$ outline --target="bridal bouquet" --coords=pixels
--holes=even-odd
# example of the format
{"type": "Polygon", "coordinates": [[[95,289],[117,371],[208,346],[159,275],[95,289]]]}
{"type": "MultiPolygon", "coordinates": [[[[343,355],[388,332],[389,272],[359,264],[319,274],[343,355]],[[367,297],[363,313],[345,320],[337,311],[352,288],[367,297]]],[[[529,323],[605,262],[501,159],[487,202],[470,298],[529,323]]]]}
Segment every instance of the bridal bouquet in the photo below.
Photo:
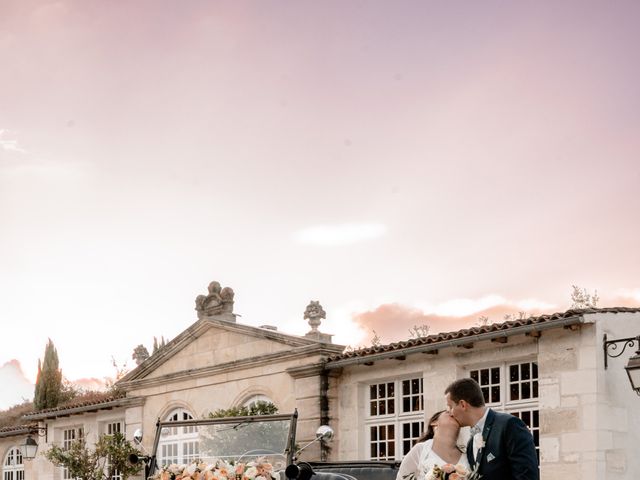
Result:
{"type": "Polygon", "coordinates": [[[425,480],[478,480],[480,476],[477,471],[477,468],[470,471],[465,466],[461,465],[444,464],[443,466],[435,465],[426,475],[425,480]]]}
{"type": "Polygon", "coordinates": [[[182,465],[172,464],[161,468],[148,480],[273,480],[272,473],[273,468],[272,464],[258,460],[246,463],[238,463],[234,464],[226,462],[222,460],[217,460],[213,463],[195,462],[188,465],[182,465]]]}

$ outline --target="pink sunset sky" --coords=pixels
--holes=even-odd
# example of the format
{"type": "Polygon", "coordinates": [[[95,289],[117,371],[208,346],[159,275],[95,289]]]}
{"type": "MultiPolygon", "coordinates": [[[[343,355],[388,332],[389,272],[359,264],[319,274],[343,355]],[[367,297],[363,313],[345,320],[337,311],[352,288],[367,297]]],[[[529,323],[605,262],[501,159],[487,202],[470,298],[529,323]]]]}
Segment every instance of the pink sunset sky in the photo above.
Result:
{"type": "Polygon", "coordinates": [[[453,330],[473,324],[481,314],[499,322],[505,313],[562,311],[570,307],[571,285],[599,291],[601,306],[640,305],[640,55],[640,2],[372,1],[51,1],[5,0],[0,3],[0,215],[0,365],[12,385],[0,408],[28,399],[48,337],[56,344],[64,376],[72,380],[113,377],[113,361],[132,369],[131,351],[141,342],[151,349],[154,336],[171,339],[195,321],[194,300],[213,279],[233,288],[240,323],[275,326],[286,333],[303,334],[310,330],[302,314],[310,300],[319,300],[328,314],[319,330],[334,334],[334,342],[356,346],[369,343],[374,329],[385,343],[408,337],[411,326],[429,323],[434,331],[453,330]]]}

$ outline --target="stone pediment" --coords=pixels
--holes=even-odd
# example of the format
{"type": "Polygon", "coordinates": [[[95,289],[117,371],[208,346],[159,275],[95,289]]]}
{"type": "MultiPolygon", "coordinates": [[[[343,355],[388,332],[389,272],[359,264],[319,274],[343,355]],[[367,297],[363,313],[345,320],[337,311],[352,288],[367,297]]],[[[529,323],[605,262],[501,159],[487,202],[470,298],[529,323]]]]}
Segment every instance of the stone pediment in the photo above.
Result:
{"type": "Polygon", "coordinates": [[[153,379],[169,381],[189,375],[205,374],[226,365],[239,368],[243,365],[247,366],[277,361],[293,356],[318,354],[327,355],[340,353],[344,347],[307,338],[284,334],[271,329],[249,326],[209,317],[196,322],[119,381],[118,385],[126,389],[140,383],[156,383],[153,379]]]}

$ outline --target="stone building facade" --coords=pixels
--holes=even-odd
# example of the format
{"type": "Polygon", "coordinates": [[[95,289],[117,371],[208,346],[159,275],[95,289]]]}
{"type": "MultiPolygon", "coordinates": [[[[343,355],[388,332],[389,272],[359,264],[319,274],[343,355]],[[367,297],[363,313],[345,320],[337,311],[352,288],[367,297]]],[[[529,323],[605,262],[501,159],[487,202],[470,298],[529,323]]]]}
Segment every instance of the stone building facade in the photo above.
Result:
{"type": "Polygon", "coordinates": [[[610,339],[632,337],[640,335],[640,309],[613,308],[609,309],[574,311],[473,328],[329,357],[324,365],[327,370],[334,371],[330,411],[339,432],[336,454],[338,458],[402,458],[424,427],[425,418],[445,407],[443,392],[448,384],[458,378],[470,376],[478,380],[483,388],[487,405],[517,415],[530,426],[539,454],[542,479],[632,479],[640,476],[640,457],[636,454],[640,441],[640,399],[632,389],[623,366],[632,353],[617,359],[609,359],[609,368],[604,368],[603,338],[606,333],[610,339]]]}
{"type": "MultiPolygon", "coordinates": [[[[121,431],[130,439],[137,428],[144,431],[144,447],[150,450],[157,419],[200,418],[217,409],[243,405],[260,398],[270,400],[284,413],[299,410],[298,444],[312,440],[317,426],[329,423],[337,433],[328,455],[330,460],[379,459],[400,460],[424,428],[425,418],[445,406],[443,391],[452,380],[468,375],[480,381],[490,406],[520,416],[530,427],[539,450],[542,478],[546,480],[571,478],[619,480],[636,478],[640,470],[640,458],[635,452],[640,440],[640,399],[631,389],[623,367],[628,356],[610,360],[605,371],[602,340],[605,333],[611,338],[631,337],[640,334],[640,309],[621,308],[573,311],[458,331],[348,352],[317,329],[325,311],[317,303],[305,315],[313,329],[305,336],[286,335],[269,327],[253,327],[237,323],[232,311],[233,292],[212,285],[209,296],[199,296],[199,320],[119,381],[122,396],[26,414],[23,426],[0,430],[0,452],[3,456],[3,480],[70,480],[66,471],[54,467],[40,455],[30,461],[21,460],[19,448],[30,428],[37,424],[44,436],[38,437],[40,453],[54,442],[63,445],[82,435],[91,444],[100,434],[121,431]]],[[[184,438],[165,438],[165,459],[189,461],[184,438]]],[[[314,459],[323,454],[318,447],[304,451],[305,459],[314,459]]]]}

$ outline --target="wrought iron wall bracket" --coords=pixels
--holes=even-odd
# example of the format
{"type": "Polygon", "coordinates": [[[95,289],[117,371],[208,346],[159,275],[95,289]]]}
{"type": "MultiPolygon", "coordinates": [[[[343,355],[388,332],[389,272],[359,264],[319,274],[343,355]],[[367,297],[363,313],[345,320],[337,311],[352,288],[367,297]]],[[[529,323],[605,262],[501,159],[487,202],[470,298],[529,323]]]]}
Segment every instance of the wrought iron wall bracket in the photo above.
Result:
{"type": "Polygon", "coordinates": [[[42,427],[38,426],[30,426],[29,429],[29,433],[32,434],[36,434],[41,437],[46,436],[47,432],[47,425],[45,424],[46,425],[42,427]]]}
{"type": "Polygon", "coordinates": [[[619,339],[611,340],[607,340],[607,334],[604,334],[603,342],[604,358],[604,368],[607,369],[608,365],[608,357],[615,358],[619,357],[623,354],[627,347],[633,348],[634,343],[637,344],[639,351],[640,349],[640,336],[619,339]],[[618,344],[623,343],[621,350],[617,352],[618,348],[618,344]]]}

